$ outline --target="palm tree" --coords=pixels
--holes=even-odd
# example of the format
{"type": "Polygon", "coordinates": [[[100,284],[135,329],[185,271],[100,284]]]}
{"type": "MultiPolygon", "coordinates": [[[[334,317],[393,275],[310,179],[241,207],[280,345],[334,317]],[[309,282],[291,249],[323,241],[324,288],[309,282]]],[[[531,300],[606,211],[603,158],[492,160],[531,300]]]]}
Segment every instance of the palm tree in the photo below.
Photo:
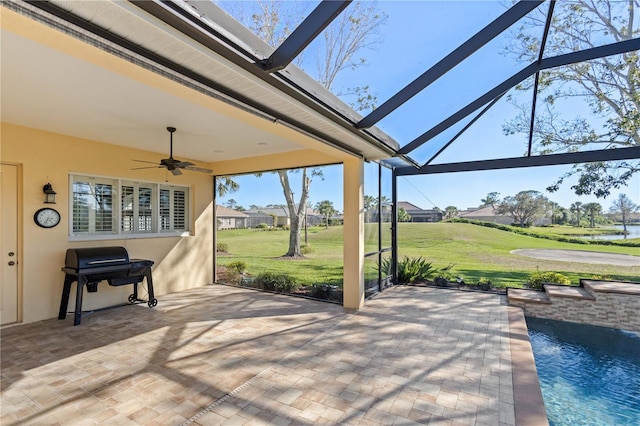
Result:
{"type": "Polygon", "coordinates": [[[457,207],[453,206],[447,206],[444,213],[445,219],[451,219],[457,216],[458,212],[458,211],[457,207]]]}
{"type": "Polygon", "coordinates": [[[332,202],[328,200],[323,200],[325,201],[318,202],[315,207],[317,211],[325,216],[325,221],[326,229],[327,227],[328,229],[330,216],[334,214],[336,211],[334,207],[332,202]]]}
{"type": "Polygon", "coordinates": [[[491,192],[489,193],[488,193],[486,198],[482,199],[481,198],[481,203],[480,208],[486,207],[490,206],[494,208],[496,207],[496,205],[500,203],[500,193],[496,192],[491,192]]]}
{"type": "Polygon", "coordinates": [[[583,210],[589,215],[590,225],[591,229],[595,227],[595,217],[599,215],[602,211],[602,206],[598,203],[593,202],[591,203],[587,203],[582,206],[583,210]]]}
{"type": "Polygon", "coordinates": [[[411,219],[411,217],[404,208],[400,207],[399,209],[398,207],[398,221],[401,222],[409,222],[411,219]]]}
{"type": "Polygon", "coordinates": [[[580,226],[581,218],[581,211],[582,205],[583,203],[578,201],[578,202],[573,203],[570,208],[571,212],[573,212],[575,216],[576,222],[575,221],[575,226],[580,226]]]}

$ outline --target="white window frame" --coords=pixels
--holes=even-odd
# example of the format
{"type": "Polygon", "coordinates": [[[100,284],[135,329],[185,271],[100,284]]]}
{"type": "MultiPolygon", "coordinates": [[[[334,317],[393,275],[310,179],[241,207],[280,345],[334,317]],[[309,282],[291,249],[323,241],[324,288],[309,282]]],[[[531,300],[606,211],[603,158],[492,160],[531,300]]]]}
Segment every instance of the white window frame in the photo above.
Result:
{"type": "Polygon", "coordinates": [[[189,236],[192,228],[191,209],[191,187],[187,186],[93,175],[82,173],[69,173],[69,240],[93,240],[131,238],[151,238],[175,236],[189,236]],[[78,182],[89,182],[93,185],[97,183],[112,185],[112,231],[95,231],[94,209],[89,208],[89,230],[85,232],[75,232],[73,227],[74,223],[74,202],[75,196],[74,184],[78,182]],[[146,188],[151,189],[151,229],[140,229],[142,224],[139,214],[139,202],[140,188],[146,188]],[[122,197],[124,186],[133,188],[131,209],[126,209],[132,213],[132,221],[133,229],[123,229],[124,207],[122,197]],[[160,196],[161,190],[169,190],[169,229],[161,229],[162,225],[160,214],[160,196]],[[176,206],[176,191],[184,192],[184,201],[176,206]],[[184,227],[176,226],[184,223],[184,227]]]}

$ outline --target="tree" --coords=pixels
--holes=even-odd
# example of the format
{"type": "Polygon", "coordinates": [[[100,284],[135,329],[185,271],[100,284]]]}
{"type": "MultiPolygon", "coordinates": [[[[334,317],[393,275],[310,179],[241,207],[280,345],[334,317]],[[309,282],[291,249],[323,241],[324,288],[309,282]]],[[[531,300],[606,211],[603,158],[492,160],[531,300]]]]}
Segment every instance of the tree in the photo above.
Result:
{"type": "MultiPolygon", "coordinates": [[[[381,41],[377,36],[377,32],[386,20],[386,15],[378,11],[376,2],[355,2],[323,31],[324,44],[316,49],[316,79],[327,89],[331,89],[337,75],[347,68],[353,69],[366,65],[364,60],[355,56],[364,49],[373,47],[381,41]]],[[[239,2],[239,8],[249,5],[257,7],[257,11],[249,16],[241,11],[237,15],[242,23],[274,48],[280,45],[296,26],[300,10],[289,12],[284,7],[290,3],[271,0],[261,0],[253,2],[239,2]]],[[[288,170],[277,171],[284,192],[291,223],[290,229],[289,248],[284,257],[301,257],[300,244],[300,235],[303,223],[304,209],[308,199],[311,176],[321,176],[321,169],[314,169],[310,172],[303,168],[300,199],[296,202],[291,191],[288,170]]],[[[364,88],[354,88],[354,92],[361,101],[361,105],[351,105],[359,109],[369,108],[373,101],[364,88]]],[[[298,57],[298,63],[303,60],[298,57]]]]}
{"type": "Polygon", "coordinates": [[[300,170],[302,175],[301,195],[298,203],[296,203],[289,180],[289,173],[293,171],[283,170],[279,170],[277,173],[279,177],[285,198],[286,202],[286,207],[289,213],[290,226],[289,243],[288,251],[282,257],[302,257],[300,242],[300,235],[304,221],[304,217],[309,194],[309,188],[312,180],[311,176],[322,176],[320,169],[312,169],[309,172],[306,167],[300,170]]]}
{"type": "Polygon", "coordinates": [[[583,210],[589,217],[590,228],[595,228],[596,217],[602,213],[602,206],[598,203],[593,202],[591,203],[587,203],[582,206],[583,210]]]}
{"type": "Polygon", "coordinates": [[[457,207],[453,206],[447,206],[445,209],[444,214],[444,218],[447,219],[451,219],[457,216],[458,215],[458,211],[457,207]]]}
{"type": "MultiPolygon", "coordinates": [[[[577,151],[598,148],[614,148],[640,146],[640,75],[638,50],[621,54],[547,70],[540,74],[538,100],[533,131],[535,150],[542,154],[577,151]],[[593,115],[587,118],[579,115],[567,116],[566,111],[579,111],[583,107],[578,103],[583,101],[593,115]]],[[[545,48],[545,57],[558,55],[637,37],[640,33],[635,10],[640,3],[636,0],[615,1],[611,0],[576,0],[563,2],[557,2],[545,48]]],[[[607,197],[612,189],[623,187],[640,168],[640,161],[600,162],[576,165],[547,189],[552,192],[558,190],[563,181],[572,176],[578,176],[578,183],[571,187],[577,195],[593,194],[599,197],[607,197]]],[[[506,51],[528,64],[537,60],[540,46],[540,35],[546,19],[546,10],[541,9],[525,18],[512,45],[506,51]]],[[[511,99],[519,110],[519,115],[502,126],[505,134],[529,133],[531,108],[511,99]]],[[[527,90],[532,87],[530,82],[515,87],[521,90],[527,90]]]]}
{"type": "Polygon", "coordinates": [[[384,205],[385,203],[389,203],[389,199],[385,196],[380,197],[380,198],[369,195],[365,195],[364,200],[365,222],[374,222],[379,220],[380,204],[384,205]]]}
{"type": "Polygon", "coordinates": [[[323,200],[325,201],[318,202],[315,207],[315,210],[322,214],[325,218],[325,227],[328,228],[329,224],[329,220],[332,215],[336,213],[335,209],[332,202],[328,200],[323,200]]]}
{"type": "Polygon", "coordinates": [[[496,207],[496,206],[500,201],[499,196],[500,198],[500,193],[496,192],[491,192],[489,193],[488,193],[486,198],[482,199],[481,200],[481,204],[478,208],[482,208],[490,206],[494,208],[496,207]]]}
{"type": "Polygon", "coordinates": [[[409,222],[411,221],[411,217],[404,208],[400,207],[398,209],[398,221],[401,222],[409,222]]]}
{"type": "Polygon", "coordinates": [[[559,224],[559,223],[561,219],[561,210],[562,208],[558,203],[551,201],[548,204],[550,218],[551,220],[551,224],[559,224]]]}
{"type": "Polygon", "coordinates": [[[582,204],[584,203],[577,201],[579,202],[575,202],[570,206],[570,210],[574,215],[575,222],[574,225],[576,226],[580,226],[581,220],[582,204]]]}
{"type": "Polygon", "coordinates": [[[216,177],[216,191],[218,195],[222,197],[229,193],[237,191],[240,185],[231,178],[227,176],[216,177]]]}
{"type": "Polygon", "coordinates": [[[535,218],[541,215],[546,211],[548,200],[540,192],[532,190],[518,192],[515,196],[509,196],[503,199],[497,207],[497,213],[507,215],[513,218],[516,223],[523,227],[528,227],[534,222],[535,218]]]}
{"type": "Polygon", "coordinates": [[[627,224],[632,214],[638,212],[640,209],[640,207],[632,202],[625,194],[620,194],[617,199],[614,200],[610,208],[610,212],[617,216],[620,220],[622,222],[624,233],[627,234],[627,224]]]}
{"type": "Polygon", "coordinates": [[[234,210],[237,205],[237,201],[234,199],[229,199],[226,204],[227,207],[234,210]]]}
{"type": "Polygon", "coordinates": [[[377,197],[369,195],[364,195],[364,215],[365,215],[364,219],[366,223],[372,222],[374,217],[376,217],[377,207],[377,197]]]}

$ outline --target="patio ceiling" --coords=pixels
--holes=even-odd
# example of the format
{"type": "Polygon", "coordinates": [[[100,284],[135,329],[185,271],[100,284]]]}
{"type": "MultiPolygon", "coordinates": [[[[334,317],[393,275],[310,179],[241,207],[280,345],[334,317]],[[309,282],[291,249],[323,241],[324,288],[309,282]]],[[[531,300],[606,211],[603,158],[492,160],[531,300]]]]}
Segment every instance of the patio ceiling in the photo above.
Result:
{"type": "MultiPolygon", "coordinates": [[[[390,139],[374,143],[345,129],[269,84],[245,72],[241,68],[151,16],[129,2],[13,2],[3,2],[2,29],[2,121],[111,144],[166,154],[169,142],[166,126],[177,127],[174,154],[178,157],[214,162],[281,153],[310,148],[334,154],[336,159],[347,153],[374,159],[388,157],[398,146],[390,139]]],[[[347,114],[356,114],[330,94],[322,93],[347,114]]]]}

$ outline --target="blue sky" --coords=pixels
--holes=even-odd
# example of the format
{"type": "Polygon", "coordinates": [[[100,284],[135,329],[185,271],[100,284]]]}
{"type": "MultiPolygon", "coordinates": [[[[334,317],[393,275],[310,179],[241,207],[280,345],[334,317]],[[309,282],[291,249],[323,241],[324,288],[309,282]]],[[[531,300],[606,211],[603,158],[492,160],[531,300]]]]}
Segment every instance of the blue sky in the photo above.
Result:
{"type": "MultiPolygon", "coordinates": [[[[334,85],[334,93],[361,85],[369,85],[381,103],[415,78],[504,11],[507,3],[495,1],[379,1],[378,5],[388,16],[386,24],[380,31],[380,43],[365,53],[367,65],[358,69],[342,71],[334,85]]],[[[410,177],[401,177],[398,183],[399,200],[410,202],[424,208],[455,206],[461,209],[477,206],[489,192],[499,192],[503,198],[523,190],[538,190],[550,199],[566,207],[575,202],[599,202],[607,210],[619,193],[625,193],[635,204],[640,204],[640,177],[636,175],[628,187],[615,191],[606,199],[574,195],[570,187],[573,182],[568,180],[557,193],[546,193],[545,188],[570,169],[570,165],[524,169],[410,177]]],[[[505,32],[474,55],[376,125],[404,145],[523,67],[511,57],[499,53],[509,44],[515,33],[505,32]]],[[[526,135],[503,136],[502,125],[515,114],[513,107],[504,98],[450,147],[436,162],[462,161],[520,156],[526,151],[526,135]]],[[[279,181],[275,175],[267,174],[258,179],[252,176],[237,177],[242,190],[219,200],[223,204],[231,197],[244,207],[251,205],[284,204],[284,199],[279,181]]],[[[323,180],[317,178],[311,183],[310,200],[313,204],[326,199],[331,200],[337,209],[342,210],[342,167],[332,166],[325,169],[323,180]]],[[[456,132],[455,128],[430,141],[411,155],[420,162],[425,161],[456,132]]],[[[564,114],[589,114],[588,108],[572,103],[564,114]]],[[[364,193],[372,193],[377,187],[368,179],[364,193]]],[[[299,193],[299,175],[293,175],[294,193],[299,193]]],[[[531,98],[531,93],[513,93],[525,101],[531,98]]],[[[309,66],[309,73],[313,73],[312,66],[303,62],[302,67],[309,66]]],[[[305,51],[306,58],[314,56],[305,51]]]]}
{"type": "MultiPolygon", "coordinates": [[[[554,182],[556,178],[569,169],[566,165],[515,170],[515,169],[496,171],[452,173],[448,174],[413,177],[400,177],[398,183],[398,201],[408,201],[422,208],[429,209],[435,207],[443,209],[451,205],[461,209],[478,206],[481,200],[490,192],[499,192],[502,198],[513,195],[522,190],[538,190],[551,200],[567,208],[575,201],[600,203],[606,211],[619,193],[624,193],[635,203],[640,205],[640,182],[637,178],[627,187],[613,193],[605,199],[598,199],[593,196],[576,196],[570,188],[571,181],[562,186],[560,191],[553,193],[546,193],[545,188],[554,182]]],[[[286,204],[279,181],[276,174],[265,174],[258,178],[252,175],[238,176],[236,179],[241,187],[239,191],[218,199],[218,203],[225,204],[229,199],[233,199],[240,205],[247,208],[252,204],[263,206],[269,204],[286,204]]],[[[342,182],[342,165],[323,167],[324,175],[323,179],[315,177],[310,186],[310,201],[313,205],[324,200],[332,201],[336,209],[342,210],[343,201],[342,182]]],[[[367,173],[365,181],[365,194],[373,194],[377,189],[377,184],[372,178],[375,173],[367,173]]],[[[291,181],[294,193],[298,197],[300,189],[300,174],[292,174],[291,181]]]]}

